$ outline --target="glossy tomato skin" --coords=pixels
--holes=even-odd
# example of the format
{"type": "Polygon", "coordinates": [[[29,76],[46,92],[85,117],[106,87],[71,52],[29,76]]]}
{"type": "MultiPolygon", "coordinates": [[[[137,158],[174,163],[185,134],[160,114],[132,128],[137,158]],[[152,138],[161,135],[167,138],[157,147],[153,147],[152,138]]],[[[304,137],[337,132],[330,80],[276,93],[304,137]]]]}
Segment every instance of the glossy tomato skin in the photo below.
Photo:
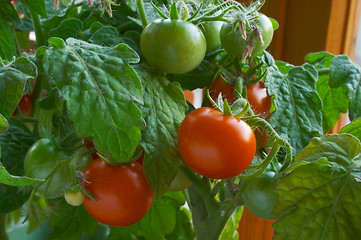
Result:
{"type": "Polygon", "coordinates": [[[110,164],[99,158],[88,165],[84,172],[84,180],[82,183],[83,187],[89,191],[98,201],[96,201],[86,196],[83,203],[86,210],[94,219],[104,224],[117,227],[126,226],[136,223],[144,217],[150,209],[153,203],[154,195],[149,186],[146,180],[143,167],[139,163],[135,161],[131,163],[115,166],[110,164]]]}
{"type": "Polygon", "coordinates": [[[261,116],[265,119],[267,119],[271,116],[270,111],[272,103],[271,97],[268,96],[267,90],[264,85],[263,81],[258,81],[257,83],[247,86],[247,100],[248,100],[250,104],[252,109],[256,115],[260,114],[264,114],[261,116]]]}
{"type": "Polygon", "coordinates": [[[275,177],[275,173],[267,170],[259,176],[254,179],[250,179],[246,184],[244,189],[242,193],[242,198],[246,207],[255,215],[262,218],[269,219],[274,219],[272,215],[272,211],[277,199],[277,195],[274,189],[274,186],[277,180],[275,177]]]}
{"type": "Polygon", "coordinates": [[[248,44],[251,36],[254,41],[254,47],[252,52],[252,56],[255,56],[263,52],[269,45],[272,40],[273,36],[273,26],[271,20],[265,15],[260,13],[259,18],[255,20],[255,24],[259,27],[262,37],[264,44],[262,45],[257,37],[251,35],[254,35],[248,31],[247,35],[246,39],[243,38],[241,33],[239,29],[234,30],[232,24],[228,23],[224,23],[220,31],[220,37],[222,45],[226,52],[234,56],[242,57],[243,51],[248,44]]]}
{"type": "Polygon", "coordinates": [[[207,51],[212,52],[220,48],[221,47],[220,34],[220,30],[223,24],[223,22],[221,21],[213,21],[209,22],[205,22],[200,25],[200,28],[204,35],[206,40],[207,47],[207,51]]]}
{"type": "Polygon", "coordinates": [[[32,178],[40,179],[44,179],[50,175],[53,172],[52,177],[38,188],[39,192],[46,195],[46,197],[51,199],[56,198],[62,196],[71,183],[71,174],[69,166],[65,161],[70,157],[68,154],[54,147],[50,140],[46,138],[39,140],[33,144],[25,155],[24,164],[25,175],[32,178]],[[60,164],[56,171],[53,171],[58,164],[60,164]],[[60,163],[64,162],[64,164],[60,163]]]}
{"type": "Polygon", "coordinates": [[[149,24],[143,31],[141,35],[141,49],[146,60],[157,69],[167,73],[180,74],[188,72],[196,68],[200,64],[204,57],[206,52],[206,41],[204,35],[198,27],[191,23],[182,20],[158,19],[149,24]]]}
{"type": "Polygon", "coordinates": [[[227,179],[238,175],[244,171],[250,164],[255,156],[256,148],[256,140],[253,132],[249,125],[240,119],[225,115],[210,107],[203,107],[195,110],[186,116],[180,126],[178,134],[178,145],[180,153],[185,163],[194,171],[209,178],[220,179],[227,179]]]}

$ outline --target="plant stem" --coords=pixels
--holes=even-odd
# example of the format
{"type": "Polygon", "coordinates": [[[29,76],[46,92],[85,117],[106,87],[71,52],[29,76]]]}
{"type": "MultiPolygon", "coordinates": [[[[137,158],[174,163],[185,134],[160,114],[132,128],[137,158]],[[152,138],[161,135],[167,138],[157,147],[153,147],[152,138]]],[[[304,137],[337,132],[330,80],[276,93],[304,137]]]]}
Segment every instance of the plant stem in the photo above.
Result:
{"type": "Polygon", "coordinates": [[[143,27],[146,27],[148,24],[147,16],[146,16],[144,4],[143,0],[137,0],[138,13],[140,17],[143,27]]]}
{"type": "Polygon", "coordinates": [[[7,214],[0,213],[0,239],[3,240],[7,240],[9,239],[7,233],[6,229],[7,221],[7,214]]]}
{"type": "Polygon", "coordinates": [[[43,33],[40,22],[40,18],[32,9],[28,9],[30,10],[31,18],[32,16],[33,25],[36,37],[36,41],[37,47],[44,46],[45,46],[45,43],[43,33]]]}

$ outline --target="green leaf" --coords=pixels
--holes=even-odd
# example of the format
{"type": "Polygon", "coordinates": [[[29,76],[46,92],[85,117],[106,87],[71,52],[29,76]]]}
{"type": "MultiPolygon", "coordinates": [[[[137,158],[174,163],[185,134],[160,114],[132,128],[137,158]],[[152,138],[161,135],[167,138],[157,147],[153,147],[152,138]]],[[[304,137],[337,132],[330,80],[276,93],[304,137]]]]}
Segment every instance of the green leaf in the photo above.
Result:
{"type": "Polygon", "coordinates": [[[42,180],[34,179],[26,177],[16,176],[11,175],[3,166],[0,166],[0,183],[12,186],[23,186],[36,185],[43,181],[42,180]]]}
{"type": "Polygon", "coordinates": [[[348,108],[349,102],[346,96],[347,89],[342,87],[332,88],[329,85],[329,69],[331,65],[334,55],[326,52],[321,52],[307,55],[306,61],[311,64],[319,70],[320,74],[317,83],[317,91],[323,103],[322,112],[322,120],[323,132],[325,133],[332,128],[339,119],[342,113],[346,113],[348,108]]]}
{"type": "Polygon", "coordinates": [[[4,117],[8,119],[12,114],[16,106],[19,102],[22,96],[26,81],[30,78],[35,78],[37,73],[35,64],[26,58],[20,57],[6,66],[0,67],[0,112],[4,117]]]}
{"type": "Polygon", "coordinates": [[[275,128],[278,133],[282,137],[289,141],[295,152],[297,152],[306,146],[312,137],[316,137],[322,135],[322,127],[321,125],[322,115],[321,111],[322,103],[317,93],[315,76],[316,72],[312,66],[307,64],[299,67],[291,67],[281,62],[277,62],[277,64],[281,70],[274,68],[269,69],[269,74],[267,74],[265,84],[268,90],[269,95],[273,97],[273,102],[276,108],[275,112],[271,116],[270,121],[271,125],[275,128]]]}
{"type": "Polygon", "coordinates": [[[341,129],[340,133],[345,133],[350,134],[356,137],[357,138],[361,141],[361,118],[359,118],[353,121],[352,122],[341,129]]]}
{"type": "Polygon", "coordinates": [[[330,79],[330,84],[331,88],[336,88],[344,85],[347,89],[347,96],[350,100],[349,107],[349,116],[351,120],[361,117],[361,103],[360,99],[361,93],[361,83],[360,85],[361,77],[361,68],[352,63],[348,57],[349,56],[342,55],[336,56],[333,60],[331,64],[330,79]]]}
{"type": "Polygon", "coordinates": [[[21,4],[22,3],[28,8],[33,11],[37,14],[44,18],[47,18],[47,14],[45,0],[20,0],[21,4]]]}
{"type": "MultiPolygon", "coordinates": [[[[6,131],[8,127],[8,123],[6,119],[7,118],[4,118],[0,113],[0,134],[6,131]]],[[[0,150],[1,152],[1,148],[0,150]]]]}
{"type": "Polygon", "coordinates": [[[361,233],[361,203],[360,160],[360,142],[354,137],[347,135],[336,135],[328,135],[312,141],[305,149],[296,156],[296,161],[306,163],[296,168],[290,173],[281,179],[277,184],[276,191],[279,197],[273,212],[277,218],[277,222],[273,225],[275,230],[274,239],[318,239],[333,240],[354,239],[358,239],[361,233]],[[318,161],[321,157],[325,161],[318,161]]]}
{"type": "Polygon", "coordinates": [[[221,237],[220,235],[220,240],[238,240],[238,231],[237,231],[239,223],[241,219],[243,211],[243,207],[240,207],[236,209],[229,219],[225,227],[222,232],[221,237]]]}
{"type": "Polygon", "coordinates": [[[0,19],[0,33],[1,31],[0,38],[0,58],[2,58],[7,60],[11,60],[16,54],[16,45],[14,35],[8,23],[7,24],[4,20],[0,19]]]}
{"type": "Polygon", "coordinates": [[[174,230],[171,234],[167,234],[165,238],[165,239],[170,240],[193,240],[195,239],[195,235],[194,230],[191,223],[191,215],[189,210],[183,207],[177,213],[176,221],[176,225],[174,230]]]}
{"type": "Polygon", "coordinates": [[[49,38],[52,37],[58,37],[64,39],[71,37],[77,38],[82,36],[82,32],[81,32],[83,28],[83,24],[81,20],[74,18],[69,18],[71,19],[66,19],[63,21],[61,23],[58,27],[49,31],[49,38]]]}
{"type": "Polygon", "coordinates": [[[44,68],[49,78],[50,83],[57,87],[61,96],[66,100],[66,104],[70,117],[75,123],[77,134],[81,137],[92,137],[94,144],[99,152],[112,158],[116,163],[129,161],[139,143],[143,124],[140,111],[134,102],[142,103],[141,83],[135,71],[129,64],[139,61],[138,55],[126,45],[122,44],[111,48],[91,44],[70,38],[63,44],[58,44],[62,39],[52,39],[48,42],[51,46],[44,55],[44,68]]]}
{"type": "Polygon", "coordinates": [[[63,239],[72,240],[79,240],[84,233],[87,236],[91,236],[95,234],[97,230],[98,225],[97,221],[92,218],[86,211],[83,206],[75,207],[68,204],[65,201],[57,205],[57,212],[51,215],[49,219],[49,223],[53,230],[54,231],[49,234],[47,239],[52,240],[65,240],[63,239]]]}
{"type": "Polygon", "coordinates": [[[142,112],[144,118],[147,124],[142,134],[141,144],[145,150],[144,167],[146,176],[151,188],[156,194],[160,195],[166,192],[171,182],[175,177],[178,170],[178,166],[180,158],[177,148],[177,142],[178,128],[181,122],[184,118],[187,107],[184,97],[179,84],[169,82],[164,76],[147,73],[141,69],[137,69],[138,73],[142,81],[144,89],[144,105],[139,106],[142,112]]]}
{"type": "Polygon", "coordinates": [[[113,46],[119,44],[121,39],[120,40],[119,34],[116,28],[111,26],[105,26],[96,31],[90,38],[89,41],[92,43],[100,45],[109,46],[113,46]]]}
{"type": "Polygon", "coordinates": [[[17,11],[16,11],[14,6],[12,5],[10,1],[1,1],[0,4],[0,19],[7,21],[14,22],[19,22],[20,20],[17,11]]]}

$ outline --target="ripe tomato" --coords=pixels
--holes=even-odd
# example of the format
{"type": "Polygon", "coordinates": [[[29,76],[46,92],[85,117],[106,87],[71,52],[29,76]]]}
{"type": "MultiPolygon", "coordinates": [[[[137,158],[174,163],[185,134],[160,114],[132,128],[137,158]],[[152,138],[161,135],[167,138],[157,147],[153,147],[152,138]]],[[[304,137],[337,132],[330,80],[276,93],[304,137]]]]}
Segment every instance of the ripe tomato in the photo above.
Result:
{"type": "Polygon", "coordinates": [[[277,179],[274,177],[275,173],[271,171],[267,170],[259,176],[254,179],[250,179],[246,184],[244,189],[242,193],[242,198],[245,205],[253,214],[259,217],[267,219],[273,219],[272,214],[272,210],[275,204],[277,199],[277,195],[274,189],[274,184],[276,183],[277,179]]]}
{"type": "Polygon", "coordinates": [[[51,177],[43,184],[38,188],[38,192],[42,194],[46,195],[47,198],[56,198],[62,196],[67,188],[71,185],[71,174],[69,164],[66,163],[70,156],[66,153],[54,147],[54,146],[49,139],[40,139],[32,145],[26,154],[24,161],[24,165],[25,175],[32,178],[41,179],[45,179],[52,173],[51,177]],[[57,170],[53,170],[58,166],[57,170]]]}
{"type": "Polygon", "coordinates": [[[178,136],[178,145],[180,153],[185,163],[194,171],[209,178],[222,179],[230,178],[236,176],[244,171],[250,164],[255,156],[256,148],[256,140],[253,132],[249,125],[240,119],[225,115],[215,109],[208,107],[203,107],[195,110],[188,114],[182,122],[179,129],[178,136]]]}
{"type": "Polygon", "coordinates": [[[257,37],[251,32],[247,32],[247,38],[245,39],[243,38],[241,33],[239,29],[234,30],[232,24],[228,23],[224,23],[220,31],[220,37],[223,48],[230,54],[234,56],[242,57],[244,48],[249,44],[250,38],[253,38],[254,43],[254,47],[252,53],[252,57],[259,54],[268,47],[273,37],[273,26],[271,20],[265,15],[260,13],[258,18],[254,22],[258,27],[263,40],[264,44],[262,45],[257,37]]]}
{"type": "Polygon", "coordinates": [[[248,100],[250,104],[252,109],[256,115],[261,114],[263,114],[261,118],[267,119],[271,116],[270,111],[272,103],[271,97],[268,96],[267,90],[264,85],[263,81],[258,81],[257,83],[247,86],[247,100],[248,100]]]}
{"type": "MultiPolygon", "coordinates": [[[[23,95],[19,103],[18,102],[18,106],[21,112],[24,116],[30,116],[32,108],[32,102],[31,95],[27,93],[28,94],[23,95]]],[[[16,112],[15,113],[14,111],[13,116],[16,116],[16,112]]]]}
{"type": "Polygon", "coordinates": [[[186,73],[196,68],[200,64],[204,57],[206,52],[206,41],[204,36],[200,29],[191,23],[181,20],[159,19],[149,24],[143,31],[141,35],[141,49],[146,60],[152,65],[163,72],[177,74],[186,73]]]}
{"type": "Polygon", "coordinates": [[[212,22],[207,22],[200,24],[200,28],[202,31],[205,37],[207,46],[207,51],[211,52],[216,50],[220,48],[221,47],[220,34],[220,30],[223,24],[223,22],[221,21],[210,21],[212,22]]]}
{"type": "Polygon", "coordinates": [[[217,102],[218,97],[219,93],[222,93],[222,100],[227,99],[228,104],[233,104],[235,100],[234,88],[225,82],[223,80],[221,77],[217,77],[213,82],[210,87],[209,89],[209,93],[212,99],[216,102],[217,102]]]}
{"type": "Polygon", "coordinates": [[[135,161],[131,163],[117,166],[111,165],[99,158],[88,165],[84,172],[84,181],[80,184],[98,200],[96,201],[86,196],[83,203],[86,210],[93,218],[102,223],[111,226],[127,226],[136,223],[145,216],[152,206],[154,195],[149,186],[145,177],[143,168],[139,163],[135,161]]]}

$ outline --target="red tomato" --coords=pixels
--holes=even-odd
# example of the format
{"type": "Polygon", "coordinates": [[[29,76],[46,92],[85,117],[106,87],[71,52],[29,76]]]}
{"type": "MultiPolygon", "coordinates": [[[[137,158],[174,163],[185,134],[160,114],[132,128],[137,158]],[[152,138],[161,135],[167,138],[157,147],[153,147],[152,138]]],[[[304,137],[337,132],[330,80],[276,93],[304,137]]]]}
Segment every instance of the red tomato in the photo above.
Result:
{"type": "MultiPolygon", "coordinates": [[[[18,104],[18,106],[22,114],[27,117],[30,116],[32,108],[32,102],[31,95],[27,93],[23,96],[18,104]]],[[[14,110],[13,116],[16,116],[16,112],[14,110]]]]}
{"type": "Polygon", "coordinates": [[[225,115],[215,109],[208,107],[204,107],[195,110],[186,116],[180,126],[178,134],[178,145],[180,153],[185,163],[194,171],[209,178],[220,179],[230,178],[238,175],[244,171],[250,164],[255,156],[256,148],[256,140],[253,132],[249,125],[240,119],[225,115]]]}
{"type": "Polygon", "coordinates": [[[265,119],[266,119],[270,117],[270,113],[271,103],[272,105],[271,97],[268,96],[267,91],[262,80],[252,85],[248,86],[247,87],[247,98],[251,106],[251,107],[255,114],[264,114],[261,116],[265,119]]]}
{"type": "MultiPolygon", "coordinates": [[[[219,93],[222,93],[222,100],[227,99],[227,101],[229,105],[233,104],[235,100],[234,89],[234,88],[225,82],[223,80],[221,77],[217,77],[211,85],[209,89],[209,93],[212,99],[216,102],[217,102],[218,97],[219,93]]],[[[210,102],[209,105],[211,105],[210,102]]]]}
{"type": "Polygon", "coordinates": [[[145,177],[143,168],[138,162],[134,162],[127,164],[115,166],[108,163],[99,158],[89,164],[84,171],[84,180],[82,183],[83,187],[91,193],[97,200],[96,201],[86,196],[83,203],[86,210],[94,219],[104,224],[117,227],[130,225],[136,223],[144,217],[150,209],[154,199],[154,195],[149,186],[145,177]]]}

